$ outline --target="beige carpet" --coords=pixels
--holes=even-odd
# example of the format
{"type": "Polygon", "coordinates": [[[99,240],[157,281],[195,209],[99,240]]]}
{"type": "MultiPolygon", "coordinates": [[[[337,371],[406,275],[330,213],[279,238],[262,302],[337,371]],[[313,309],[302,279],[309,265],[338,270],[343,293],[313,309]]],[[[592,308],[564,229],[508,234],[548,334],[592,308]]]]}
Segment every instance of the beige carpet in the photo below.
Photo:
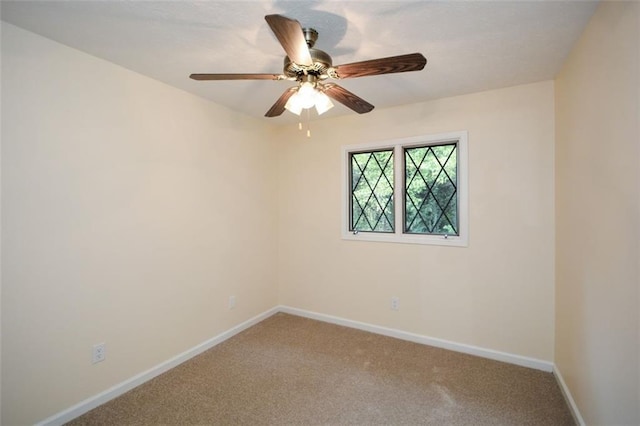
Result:
{"type": "Polygon", "coordinates": [[[192,424],[251,425],[271,424],[322,425],[573,425],[573,420],[552,374],[408,342],[348,328],[280,313],[270,318],[164,374],[72,421],[71,425],[187,425],[192,424]]]}

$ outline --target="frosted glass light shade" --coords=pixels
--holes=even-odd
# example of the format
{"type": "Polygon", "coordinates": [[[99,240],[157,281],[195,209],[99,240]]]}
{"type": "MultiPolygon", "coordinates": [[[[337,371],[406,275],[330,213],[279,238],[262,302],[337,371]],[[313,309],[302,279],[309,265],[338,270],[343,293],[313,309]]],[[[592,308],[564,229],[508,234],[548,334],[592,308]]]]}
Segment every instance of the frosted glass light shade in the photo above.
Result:
{"type": "Polygon", "coordinates": [[[302,107],[300,100],[298,98],[298,93],[296,92],[290,97],[285,105],[285,109],[296,115],[300,115],[303,108],[302,107]]]}
{"type": "Polygon", "coordinates": [[[314,86],[314,85],[308,82],[303,82],[297,92],[297,96],[301,105],[303,109],[307,109],[313,107],[316,102],[317,91],[314,86]]]}
{"type": "Polygon", "coordinates": [[[334,107],[334,105],[329,97],[324,93],[318,91],[316,95],[316,101],[315,105],[318,115],[321,115],[325,112],[334,107]]]}

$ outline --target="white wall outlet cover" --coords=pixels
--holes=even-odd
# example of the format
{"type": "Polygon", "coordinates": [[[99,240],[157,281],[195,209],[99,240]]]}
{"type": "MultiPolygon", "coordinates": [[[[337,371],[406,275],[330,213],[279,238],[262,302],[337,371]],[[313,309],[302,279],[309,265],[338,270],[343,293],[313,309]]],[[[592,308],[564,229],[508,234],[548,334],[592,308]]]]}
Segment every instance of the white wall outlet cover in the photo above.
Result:
{"type": "Polygon", "coordinates": [[[104,361],[106,358],[106,344],[104,343],[101,343],[93,345],[92,350],[92,363],[96,363],[104,361]]]}
{"type": "Polygon", "coordinates": [[[392,297],[391,300],[391,309],[396,311],[399,310],[399,298],[397,297],[392,297]]]}

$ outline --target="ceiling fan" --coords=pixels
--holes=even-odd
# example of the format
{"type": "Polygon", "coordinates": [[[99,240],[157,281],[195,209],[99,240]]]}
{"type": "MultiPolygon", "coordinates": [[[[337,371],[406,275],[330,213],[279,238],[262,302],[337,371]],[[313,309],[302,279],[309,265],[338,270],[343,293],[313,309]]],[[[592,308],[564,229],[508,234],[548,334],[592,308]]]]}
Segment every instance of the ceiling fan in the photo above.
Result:
{"type": "Polygon", "coordinates": [[[298,21],[277,14],[265,15],[265,19],[286,53],[284,63],[283,74],[191,74],[190,78],[196,80],[285,80],[298,82],[297,86],[287,89],[266,113],[265,117],[275,117],[281,115],[286,109],[297,115],[303,110],[315,106],[318,114],[322,114],[333,106],[330,98],[361,114],[370,112],[374,106],[335,83],[325,81],[329,79],[341,79],[422,70],[428,61],[421,53],[415,53],[333,66],[332,59],[327,53],[313,47],[318,37],[318,32],[311,28],[303,28],[298,21]]]}

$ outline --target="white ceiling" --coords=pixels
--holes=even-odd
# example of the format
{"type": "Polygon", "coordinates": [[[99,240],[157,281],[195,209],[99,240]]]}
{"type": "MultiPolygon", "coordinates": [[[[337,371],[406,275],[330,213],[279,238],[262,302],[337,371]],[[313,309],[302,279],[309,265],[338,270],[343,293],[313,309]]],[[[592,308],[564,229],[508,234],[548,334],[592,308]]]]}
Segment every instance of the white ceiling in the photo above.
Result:
{"type": "MultiPolygon", "coordinates": [[[[315,28],[320,34],[316,47],[330,54],[335,65],[420,51],[429,60],[423,71],[348,79],[338,83],[379,108],[551,79],[554,77],[598,4],[588,1],[312,1],[257,0],[253,1],[53,1],[2,1],[0,13],[3,20],[62,43],[252,116],[261,117],[292,82],[285,81],[193,81],[187,77],[192,73],[281,73],[284,53],[264,19],[264,15],[276,13],[298,20],[305,27],[315,28]]],[[[323,116],[356,114],[340,104],[323,116]]],[[[296,117],[286,111],[281,117],[264,119],[283,123],[297,121],[296,117]]]]}

